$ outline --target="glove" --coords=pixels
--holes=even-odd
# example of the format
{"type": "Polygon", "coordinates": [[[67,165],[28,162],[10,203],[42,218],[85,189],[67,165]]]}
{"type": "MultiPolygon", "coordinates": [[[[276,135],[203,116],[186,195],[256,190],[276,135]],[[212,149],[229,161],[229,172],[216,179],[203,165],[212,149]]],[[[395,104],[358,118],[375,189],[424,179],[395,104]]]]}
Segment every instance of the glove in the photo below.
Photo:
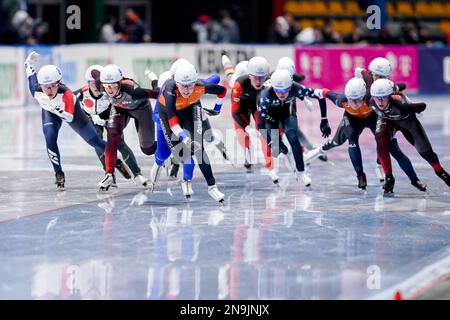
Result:
{"type": "Polygon", "coordinates": [[[104,127],[106,127],[107,123],[107,120],[101,119],[99,115],[92,115],[91,118],[94,124],[104,127]]]}
{"type": "Polygon", "coordinates": [[[426,104],[424,103],[412,103],[411,105],[414,109],[416,113],[422,113],[426,108],[426,104]]]}
{"type": "Polygon", "coordinates": [[[60,115],[64,112],[64,108],[61,106],[58,105],[54,107],[54,112],[59,113],[60,115]]]}
{"type": "Polygon", "coordinates": [[[222,54],[222,65],[225,69],[232,68],[231,60],[229,58],[226,54],[222,54]]]}
{"type": "Polygon", "coordinates": [[[148,69],[147,68],[144,72],[144,74],[148,77],[150,81],[158,80],[158,78],[156,74],[150,70],[148,69]]]}
{"type": "Polygon", "coordinates": [[[303,101],[305,106],[309,112],[312,112],[313,110],[313,105],[312,101],[308,98],[307,97],[303,97],[303,101]]]}
{"type": "Polygon", "coordinates": [[[37,52],[33,51],[28,55],[28,56],[25,62],[25,66],[27,66],[34,67],[37,61],[39,56],[40,56],[37,52]]]}
{"type": "Polygon", "coordinates": [[[322,119],[320,125],[320,129],[322,133],[322,137],[326,138],[331,135],[331,129],[329,125],[328,121],[325,117],[325,119],[322,119]]]}
{"type": "Polygon", "coordinates": [[[28,77],[36,73],[35,69],[35,65],[38,59],[39,55],[37,52],[33,51],[28,55],[28,56],[25,62],[26,73],[27,77],[28,77]]]}
{"type": "Polygon", "coordinates": [[[357,67],[356,69],[355,67],[354,73],[354,77],[359,78],[363,78],[362,73],[362,71],[365,69],[363,68],[357,67]]]}

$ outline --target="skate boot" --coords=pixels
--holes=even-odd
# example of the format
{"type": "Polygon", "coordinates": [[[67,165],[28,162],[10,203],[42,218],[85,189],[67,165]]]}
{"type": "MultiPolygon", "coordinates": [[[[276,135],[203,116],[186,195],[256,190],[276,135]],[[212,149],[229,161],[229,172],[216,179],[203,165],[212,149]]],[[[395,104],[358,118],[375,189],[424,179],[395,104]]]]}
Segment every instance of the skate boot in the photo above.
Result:
{"type": "Polygon", "coordinates": [[[162,170],[163,166],[158,166],[155,162],[151,169],[150,173],[149,184],[149,189],[152,193],[153,192],[160,175],[162,170]]]}
{"type": "Polygon", "coordinates": [[[361,190],[366,190],[367,184],[366,176],[365,173],[361,173],[357,175],[358,181],[358,188],[363,189],[361,190]]]}
{"type": "Polygon", "coordinates": [[[184,195],[187,199],[190,199],[191,195],[195,193],[194,192],[192,188],[192,181],[190,180],[183,180],[181,183],[182,190],[184,195]]]}
{"type": "Polygon", "coordinates": [[[296,177],[297,181],[301,182],[305,187],[310,187],[312,180],[306,175],[304,171],[299,171],[296,173],[296,177]]]}
{"type": "Polygon", "coordinates": [[[217,201],[221,204],[225,203],[224,202],[224,194],[219,191],[217,186],[215,185],[211,186],[208,186],[208,193],[213,199],[217,201]]]}
{"type": "Polygon", "coordinates": [[[115,166],[116,168],[122,175],[125,179],[130,180],[132,177],[132,173],[130,169],[127,164],[120,159],[117,159],[116,166],[115,166]]]}
{"type": "Polygon", "coordinates": [[[145,177],[140,174],[139,174],[134,177],[134,181],[137,186],[142,186],[146,188],[148,185],[148,181],[145,177]]]}
{"type": "Polygon", "coordinates": [[[324,162],[327,162],[328,160],[328,158],[326,154],[323,154],[319,156],[318,159],[324,162]]]}
{"type": "Polygon", "coordinates": [[[279,178],[275,169],[270,169],[269,171],[269,175],[272,180],[272,181],[274,184],[278,184],[279,180],[279,178]]]}
{"type": "Polygon", "coordinates": [[[385,197],[387,195],[393,194],[394,191],[393,191],[395,183],[395,178],[391,175],[386,175],[385,182],[383,188],[385,197]]]}
{"type": "Polygon", "coordinates": [[[180,165],[175,163],[172,163],[171,170],[170,168],[169,178],[174,179],[174,180],[178,178],[177,177],[180,165]]]}
{"type": "Polygon", "coordinates": [[[412,180],[411,181],[411,185],[412,185],[417,188],[417,189],[421,191],[426,192],[427,188],[426,190],[427,184],[424,183],[417,178],[416,178],[412,180]]]}
{"type": "Polygon", "coordinates": [[[250,150],[249,148],[245,148],[245,158],[244,167],[246,168],[248,173],[252,171],[251,156],[250,150]]]}
{"type": "Polygon", "coordinates": [[[438,177],[441,178],[450,188],[450,174],[443,169],[441,171],[437,172],[435,172],[438,177]]]}
{"type": "Polygon", "coordinates": [[[325,155],[325,153],[322,148],[323,147],[317,147],[319,148],[315,148],[309,151],[304,154],[304,163],[308,165],[310,164],[310,162],[321,156],[325,155]]]}
{"type": "Polygon", "coordinates": [[[98,184],[100,192],[101,191],[107,191],[112,185],[116,183],[115,175],[110,173],[107,173],[100,183],[98,184]]]}
{"type": "Polygon", "coordinates": [[[60,171],[55,174],[56,178],[56,180],[55,182],[57,191],[64,191],[65,189],[65,177],[64,172],[60,171]]]}
{"type": "Polygon", "coordinates": [[[385,174],[381,165],[382,164],[377,163],[375,170],[377,176],[381,184],[382,183],[385,181],[385,174]]]}
{"type": "Polygon", "coordinates": [[[230,161],[230,159],[225,148],[224,148],[220,151],[222,151],[222,155],[225,160],[230,161]]]}

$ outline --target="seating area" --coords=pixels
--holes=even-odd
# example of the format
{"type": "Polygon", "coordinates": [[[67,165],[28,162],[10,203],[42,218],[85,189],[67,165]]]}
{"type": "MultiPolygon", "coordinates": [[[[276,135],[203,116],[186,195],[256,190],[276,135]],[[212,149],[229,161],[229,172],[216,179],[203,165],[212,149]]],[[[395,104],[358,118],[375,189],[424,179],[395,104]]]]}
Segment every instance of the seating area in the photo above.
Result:
{"type": "MultiPolygon", "coordinates": [[[[312,26],[323,26],[332,18],[333,28],[338,32],[346,33],[351,31],[355,26],[355,21],[366,16],[366,12],[360,8],[358,1],[352,0],[345,0],[339,1],[335,0],[323,1],[311,0],[307,1],[303,0],[287,0],[284,6],[284,11],[293,15],[301,28],[312,26]]],[[[388,1],[386,9],[391,21],[396,22],[410,21],[431,22],[437,25],[439,31],[445,33],[450,31],[450,1],[442,0],[431,0],[427,1],[423,0],[415,1],[415,0],[388,1]]]]}

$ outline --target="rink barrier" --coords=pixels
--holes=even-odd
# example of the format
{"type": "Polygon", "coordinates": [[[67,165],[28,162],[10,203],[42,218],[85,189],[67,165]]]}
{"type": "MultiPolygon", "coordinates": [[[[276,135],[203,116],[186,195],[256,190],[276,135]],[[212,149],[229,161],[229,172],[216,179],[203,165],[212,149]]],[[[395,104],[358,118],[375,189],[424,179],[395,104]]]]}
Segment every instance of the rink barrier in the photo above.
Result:
{"type": "Polygon", "coordinates": [[[450,278],[450,250],[446,250],[444,257],[419,271],[407,279],[369,298],[375,300],[400,300],[413,300],[418,298],[431,290],[439,284],[450,278]]]}
{"type": "Polygon", "coordinates": [[[30,101],[23,64],[26,57],[32,50],[38,51],[41,55],[37,68],[45,64],[53,63],[59,66],[63,74],[64,81],[69,88],[76,89],[84,85],[84,73],[89,65],[114,63],[120,65],[126,76],[134,78],[142,87],[151,85],[143,72],[147,68],[159,74],[167,70],[175,59],[183,57],[191,61],[197,66],[200,78],[216,73],[223,75],[220,52],[224,49],[230,57],[233,63],[258,55],[266,57],[273,70],[279,58],[286,56],[290,57],[295,61],[299,72],[305,73],[307,78],[304,84],[314,87],[326,87],[332,90],[342,91],[346,81],[353,76],[354,67],[367,67],[370,60],[377,56],[384,56],[390,60],[394,68],[392,79],[397,82],[405,82],[412,93],[450,93],[450,46],[439,48],[430,48],[414,46],[313,46],[303,47],[288,45],[269,45],[249,44],[237,45],[227,44],[223,45],[173,44],[83,44],[44,46],[0,46],[0,54],[2,58],[0,65],[0,71],[4,84],[0,90],[0,106],[23,105],[30,101]]]}

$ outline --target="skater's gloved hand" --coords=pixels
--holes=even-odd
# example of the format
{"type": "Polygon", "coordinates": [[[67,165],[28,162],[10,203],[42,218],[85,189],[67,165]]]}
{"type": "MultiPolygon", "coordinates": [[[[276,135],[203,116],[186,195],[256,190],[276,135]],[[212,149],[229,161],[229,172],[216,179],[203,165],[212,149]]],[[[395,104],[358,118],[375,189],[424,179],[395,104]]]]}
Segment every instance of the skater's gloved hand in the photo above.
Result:
{"type": "Polygon", "coordinates": [[[356,69],[355,67],[354,76],[354,77],[359,78],[363,78],[362,73],[362,71],[365,69],[363,68],[357,67],[356,69]]]}
{"type": "Polygon", "coordinates": [[[94,124],[104,127],[106,127],[107,123],[107,120],[101,119],[99,115],[92,115],[91,118],[94,124]]]}
{"type": "Polygon", "coordinates": [[[222,64],[224,68],[225,69],[232,68],[231,60],[229,58],[223,50],[222,52],[222,64]]]}
{"type": "Polygon", "coordinates": [[[320,129],[322,133],[322,137],[327,138],[331,133],[331,129],[329,125],[328,120],[329,119],[326,118],[322,119],[320,125],[320,129]]]}
{"type": "Polygon", "coordinates": [[[28,56],[25,62],[26,73],[27,77],[28,77],[36,73],[35,69],[35,65],[38,59],[39,55],[37,52],[33,51],[28,55],[28,56]]]}
{"type": "Polygon", "coordinates": [[[150,81],[158,80],[158,78],[156,74],[150,70],[148,69],[147,68],[144,72],[147,77],[148,77],[150,81]]]}
{"type": "Polygon", "coordinates": [[[40,55],[37,52],[33,51],[28,55],[25,62],[25,66],[30,65],[28,66],[34,67],[40,55]]]}
{"type": "Polygon", "coordinates": [[[411,105],[414,109],[416,113],[419,113],[423,112],[426,108],[426,104],[424,103],[412,103],[411,105]]]}

